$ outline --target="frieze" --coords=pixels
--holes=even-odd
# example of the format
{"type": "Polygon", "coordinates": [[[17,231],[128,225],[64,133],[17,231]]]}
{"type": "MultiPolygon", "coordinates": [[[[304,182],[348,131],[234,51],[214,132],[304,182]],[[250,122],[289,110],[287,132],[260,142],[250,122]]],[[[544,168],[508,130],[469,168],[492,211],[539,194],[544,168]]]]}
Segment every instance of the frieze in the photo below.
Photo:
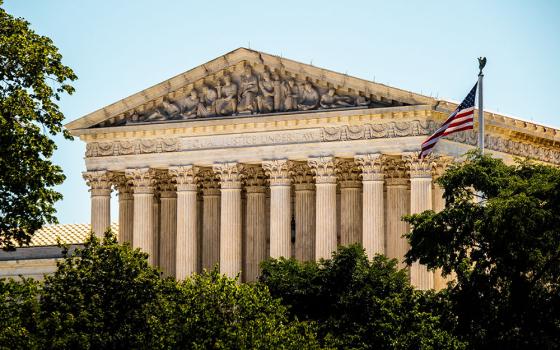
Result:
{"type": "MultiPolygon", "coordinates": [[[[89,142],[86,147],[86,157],[102,157],[111,156],[134,155],[149,153],[176,152],[194,150],[273,145],[318,142],[328,142],[421,136],[429,135],[435,131],[438,126],[437,122],[430,120],[412,120],[412,121],[376,123],[351,126],[347,125],[306,130],[293,130],[270,133],[211,136],[203,136],[195,138],[182,138],[175,137],[151,139],[98,142],[89,142]]],[[[495,135],[487,134],[485,144],[487,149],[510,154],[521,157],[527,157],[554,164],[560,164],[560,152],[548,148],[506,139],[495,135]]],[[[453,141],[469,145],[476,146],[477,142],[477,131],[465,131],[447,136],[447,140],[453,141]]]]}

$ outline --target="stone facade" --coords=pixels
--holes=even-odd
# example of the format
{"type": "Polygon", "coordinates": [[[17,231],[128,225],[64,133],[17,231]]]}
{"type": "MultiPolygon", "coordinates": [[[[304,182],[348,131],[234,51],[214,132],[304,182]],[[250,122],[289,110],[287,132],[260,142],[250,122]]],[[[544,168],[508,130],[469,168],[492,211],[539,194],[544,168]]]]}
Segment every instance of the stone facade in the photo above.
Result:
{"type": "MultiPolygon", "coordinates": [[[[340,244],[361,243],[369,255],[384,254],[401,262],[408,247],[402,236],[409,228],[400,218],[404,215],[428,209],[440,210],[444,205],[441,192],[434,181],[446,167],[476,145],[476,131],[461,132],[441,140],[432,157],[419,161],[417,153],[423,140],[434,131],[456,105],[410,92],[370,82],[255,51],[239,49],[226,55],[70,123],[66,127],[87,144],[85,178],[91,188],[92,222],[95,232],[99,234],[109,222],[109,199],[111,186],[119,191],[121,239],[150,253],[151,263],[160,266],[165,273],[181,279],[219,263],[221,273],[248,281],[257,279],[259,262],[268,257],[295,257],[303,261],[330,257],[340,244]]],[[[560,165],[560,131],[500,115],[486,113],[486,144],[489,151],[509,162],[516,156],[527,156],[548,164],[560,165]]],[[[418,264],[409,267],[412,284],[423,289],[441,287],[445,280],[418,264]]]]}

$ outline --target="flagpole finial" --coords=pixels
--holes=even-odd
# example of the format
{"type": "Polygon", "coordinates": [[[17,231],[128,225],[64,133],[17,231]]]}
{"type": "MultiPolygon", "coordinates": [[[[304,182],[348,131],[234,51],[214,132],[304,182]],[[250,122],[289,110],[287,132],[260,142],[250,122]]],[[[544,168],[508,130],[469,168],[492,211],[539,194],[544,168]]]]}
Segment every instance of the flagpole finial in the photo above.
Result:
{"type": "Polygon", "coordinates": [[[480,57],[478,58],[479,66],[479,75],[482,75],[482,71],[485,66],[487,62],[487,61],[486,57],[480,57]]]}

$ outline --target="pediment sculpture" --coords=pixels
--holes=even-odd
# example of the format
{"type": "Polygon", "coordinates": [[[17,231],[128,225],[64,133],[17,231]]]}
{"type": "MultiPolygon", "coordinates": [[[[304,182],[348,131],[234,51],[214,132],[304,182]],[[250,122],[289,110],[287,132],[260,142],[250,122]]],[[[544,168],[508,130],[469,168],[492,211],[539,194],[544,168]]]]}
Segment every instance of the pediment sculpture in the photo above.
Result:
{"type": "Polygon", "coordinates": [[[119,125],[143,122],[153,122],[173,120],[186,120],[198,118],[241,115],[263,114],[302,111],[322,110],[339,108],[362,107],[366,108],[371,106],[371,101],[361,92],[354,96],[338,93],[333,86],[320,87],[307,80],[298,81],[293,77],[288,75],[282,76],[277,72],[272,73],[267,69],[260,73],[255,72],[251,66],[247,64],[239,74],[226,73],[220,78],[205,82],[197,87],[176,98],[166,97],[157,105],[143,110],[130,113],[119,124],[119,125]]]}

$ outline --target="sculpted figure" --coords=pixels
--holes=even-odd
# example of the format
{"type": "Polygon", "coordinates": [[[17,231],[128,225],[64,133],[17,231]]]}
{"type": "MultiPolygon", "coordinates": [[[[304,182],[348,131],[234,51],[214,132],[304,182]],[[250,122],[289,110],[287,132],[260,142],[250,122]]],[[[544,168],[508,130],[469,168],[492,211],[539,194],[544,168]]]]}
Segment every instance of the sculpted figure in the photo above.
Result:
{"type": "Polygon", "coordinates": [[[244,71],[241,75],[240,79],[239,102],[237,108],[239,112],[248,111],[252,113],[256,112],[256,97],[259,89],[257,77],[253,73],[251,68],[248,64],[244,69],[244,71]]]}
{"type": "Polygon", "coordinates": [[[370,102],[364,95],[361,91],[356,99],[356,105],[359,106],[369,106],[370,102]]]}
{"type": "Polygon", "coordinates": [[[274,97],[275,95],[274,82],[271,80],[269,72],[265,71],[262,75],[262,78],[259,83],[259,87],[261,92],[257,97],[258,109],[260,113],[269,113],[274,111],[274,97]]]}
{"type": "Polygon", "coordinates": [[[200,117],[205,117],[215,115],[217,95],[216,91],[212,88],[204,84],[203,89],[202,102],[198,105],[197,114],[200,117]]]}
{"type": "Polygon", "coordinates": [[[284,100],[283,107],[284,111],[289,111],[296,110],[298,103],[299,89],[295,82],[294,78],[290,78],[282,83],[282,93],[284,100]]]}
{"type": "Polygon", "coordinates": [[[196,118],[198,109],[200,103],[200,99],[197,91],[193,89],[188,96],[181,101],[181,113],[183,118],[185,119],[196,118]]]}
{"type": "Polygon", "coordinates": [[[237,85],[232,80],[230,75],[226,75],[224,78],[224,86],[220,86],[218,81],[217,89],[218,99],[216,102],[216,113],[220,115],[231,115],[237,113],[237,97],[238,89],[237,85]]]}
{"type": "Polygon", "coordinates": [[[344,107],[353,106],[352,97],[348,96],[341,96],[337,95],[334,88],[329,88],[328,92],[322,95],[320,101],[320,106],[323,108],[329,108],[344,107]]]}
{"type": "Polygon", "coordinates": [[[282,90],[281,86],[282,82],[279,75],[275,72],[272,76],[273,83],[274,89],[274,110],[277,111],[281,111],[282,109],[282,103],[283,97],[282,90]]]}
{"type": "Polygon", "coordinates": [[[319,94],[310,82],[305,82],[302,93],[301,100],[298,104],[298,109],[305,111],[308,110],[314,109],[318,106],[319,102],[319,94]]]}
{"type": "Polygon", "coordinates": [[[141,121],[160,121],[170,119],[180,113],[180,108],[166,97],[164,97],[161,106],[156,107],[154,110],[145,114],[141,121]]]}

